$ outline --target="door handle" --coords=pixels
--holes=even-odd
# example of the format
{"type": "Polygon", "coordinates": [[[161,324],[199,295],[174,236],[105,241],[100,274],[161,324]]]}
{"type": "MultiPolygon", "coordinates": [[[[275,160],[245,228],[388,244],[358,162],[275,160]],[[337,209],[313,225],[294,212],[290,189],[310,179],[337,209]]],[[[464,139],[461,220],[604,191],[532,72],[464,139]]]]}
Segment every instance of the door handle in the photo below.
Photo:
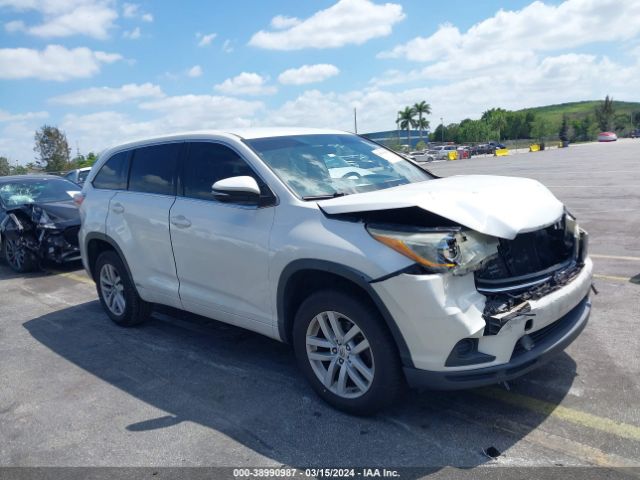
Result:
{"type": "Polygon", "coordinates": [[[124,211],[125,210],[123,205],[119,203],[116,203],[112,205],[112,211],[115,213],[123,213],[124,211]]]}
{"type": "Polygon", "coordinates": [[[170,218],[170,220],[171,224],[179,228],[187,228],[191,226],[191,221],[182,215],[177,215],[179,216],[174,216],[170,218]]]}

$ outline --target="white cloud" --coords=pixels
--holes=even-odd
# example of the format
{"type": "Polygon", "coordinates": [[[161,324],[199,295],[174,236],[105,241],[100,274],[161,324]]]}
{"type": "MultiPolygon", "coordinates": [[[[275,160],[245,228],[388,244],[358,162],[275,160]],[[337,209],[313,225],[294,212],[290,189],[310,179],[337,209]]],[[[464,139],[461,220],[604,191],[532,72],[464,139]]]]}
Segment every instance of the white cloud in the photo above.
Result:
{"type": "Polygon", "coordinates": [[[126,18],[134,18],[138,16],[139,12],[139,4],[125,3],[123,5],[123,16],[126,18]]]}
{"type": "Polygon", "coordinates": [[[234,51],[231,40],[228,39],[224,41],[222,47],[222,51],[226,53],[230,53],[234,51]]]}
{"type": "Polygon", "coordinates": [[[122,8],[123,16],[124,18],[133,19],[139,18],[145,22],[153,22],[153,15],[142,11],[139,4],[128,3],[124,3],[122,8]]]}
{"type": "Polygon", "coordinates": [[[335,4],[328,8],[317,12],[307,19],[295,23],[292,18],[280,16],[274,17],[271,24],[280,31],[266,31],[262,30],[254,34],[248,44],[260,48],[279,50],[296,50],[306,48],[315,48],[320,49],[341,47],[348,44],[360,45],[371,39],[386,36],[391,33],[393,25],[405,18],[401,5],[392,3],[376,4],[369,0],[340,0],[335,4]]]}
{"type": "Polygon", "coordinates": [[[131,39],[132,40],[139,39],[141,36],[141,30],[139,27],[135,27],[133,30],[129,31],[124,31],[123,34],[123,38],[131,39]]]}
{"type": "Polygon", "coordinates": [[[188,70],[187,74],[188,76],[193,78],[202,76],[203,72],[202,68],[200,65],[196,65],[194,66],[188,70]]]}
{"type": "Polygon", "coordinates": [[[640,16],[640,2],[619,2],[615,0],[568,0],[558,5],[549,5],[536,1],[518,11],[499,10],[495,15],[476,24],[463,33],[456,27],[450,24],[441,25],[435,33],[427,37],[418,37],[379,54],[379,58],[401,58],[421,62],[442,62],[442,68],[436,68],[433,73],[437,74],[446,69],[464,68],[468,62],[474,62],[473,68],[505,64],[505,55],[518,56],[528,60],[533,52],[564,50],[597,42],[615,42],[628,40],[640,34],[640,22],[629,21],[640,16]]]}
{"type": "Polygon", "coordinates": [[[100,51],[93,51],[85,47],[69,49],[59,45],[49,45],[43,50],[39,50],[24,48],[6,48],[0,49],[0,79],[14,79],[35,78],[43,80],[49,80],[64,81],[73,78],[85,78],[93,76],[99,72],[102,64],[108,64],[123,59],[121,55],[114,53],[108,53],[100,51]]]}
{"type": "MultiPolygon", "coordinates": [[[[141,111],[150,114],[151,118],[141,120],[130,115],[114,111],[104,111],[83,115],[73,113],[64,116],[60,125],[65,132],[71,144],[79,143],[81,151],[100,151],[110,146],[137,138],[189,130],[220,129],[251,126],[256,115],[265,108],[263,103],[258,101],[247,101],[223,96],[207,95],[184,95],[164,98],[140,104],[141,111]]],[[[30,131],[29,151],[33,142],[33,131],[30,131]]],[[[0,137],[0,148],[4,145],[0,137]]]]}
{"type": "Polygon", "coordinates": [[[314,65],[304,65],[298,68],[294,68],[286,70],[279,75],[278,79],[280,83],[290,85],[299,85],[320,82],[339,74],[339,70],[336,66],[329,64],[316,64],[314,65]]]}
{"type": "Polygon", "coordinates": [[[292,27],[302,22],[296,17],[290,17],[282,15],[278,15],[273,17],[270,24],[272,28],[277,29],[283,29],[292,27]]]}
{"type": "Polygon", "coordinates": [[[143,84],[126,84],[116,88],[110,87],[94,87],[72,92],[51,98],[50,102],[56,104],[75,106],[98,105],[109,105],[121,103],[144,98],[160,98],[165,96],[160,86],[150,83],[143,84]]]}
{"type": "Polygon", "coordinates": [[[215,90],[228,95],[268,95],[273,94],[277,91],[276,87],[266,85],[269,79],[256,73],[242,72],[242,73],[232,78],[227,79],[220,84],[214,86],[215,90]]]}
{"type": "Polygon", "coordinates": [[[250,126],[255,115],[265,107],[261,101],[248,101],[230,97],[210,95],[183,95],[170,97],[141,104],[140,109],[151,111],[162,115],[155,121],[160,130],[169,131],[183,129],[232,128],[230,127],[250,126]]]}
{"type": "Polygon", "coordinates": [[[48,38],[57,37],[65,37],[75,35],[84,35],[103,40],[109,36],[109,32],[118,16],[117,12],[113,7],[113,0],[23,0],[0,0],[0,7],[8,7],[20,11],[35,11],[41,14],[43,18],[42,23],[28,26],[20,21],[10,22],[9,26],[5,25],[6,29],[22,30],[31,35],[48,38]]]}
{"type": "Polygon", "coordinates": [[[7,111],[0,109],[0,122],[15,122],[28,120],[39,119],[43,119],[48,118],[49,114],[47,111],[30,112],[16,114],[13,114],[7,111]]]}
{"type": "Polygon", "coordinates": [[[217,36],[217,33],[213,33],[207,34],[196,33],[196,38],[200,39],[197,46],[202,47],[210,45],[217,36]]]}
{"type": "Polygon", "coordinates": [[[23,31],[27,28],[26,27],[24,22],[20,20],[14,20],[16,21],[12,21],[5,23],[4,27],[6,32],[10,33],[14,33],[19,31],[23,31]]]}

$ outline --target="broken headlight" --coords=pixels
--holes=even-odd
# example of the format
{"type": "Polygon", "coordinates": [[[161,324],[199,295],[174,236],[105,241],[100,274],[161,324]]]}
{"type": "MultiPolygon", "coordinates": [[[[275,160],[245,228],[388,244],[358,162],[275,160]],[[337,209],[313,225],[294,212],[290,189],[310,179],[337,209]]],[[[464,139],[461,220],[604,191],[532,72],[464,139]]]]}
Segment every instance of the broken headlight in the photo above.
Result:
{"type": "Polygon", "coordinates": [[[498,239],[472,231],[463,231],[459,229],[444,230],[440,229],[408,231],[367,226],[367,230],[372,237],[391,248],[421,265],[433,273],[451,272],[456,275],[462,275],[478,269],[485,262],[497,254],[498,239]]]}
{"type": "Polygon", "coordinates": [[[57,227],[47,213],[41,207],[34,206],[32,210],[32,220],[36,223],[38,227],[46,229],[57,229],[57,227]]]}

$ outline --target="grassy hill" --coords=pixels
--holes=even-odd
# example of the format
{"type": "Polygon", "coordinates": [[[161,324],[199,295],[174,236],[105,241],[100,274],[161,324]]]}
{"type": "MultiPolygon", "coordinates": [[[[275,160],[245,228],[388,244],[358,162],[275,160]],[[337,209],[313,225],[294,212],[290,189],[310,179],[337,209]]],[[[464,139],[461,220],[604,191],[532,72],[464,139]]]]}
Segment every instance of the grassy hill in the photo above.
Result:
{"type": "MultiPolygon", "coordinates": [[[[589,101],[573,102],[525,109],[519,110],[523,112],[533,112],[538,117],[544,119],[545,123],[560,124],[563,114],[567,114],[570,120],[583,118],[590,114],[593,115],[596,106],[602,103],[602,99],[589,101]]],[[[634,102],[618,101],[614,100],[613,105],[616,115],[623,114],[629,116],[634,112],[640,112],[640,102],[634,102]]]]}

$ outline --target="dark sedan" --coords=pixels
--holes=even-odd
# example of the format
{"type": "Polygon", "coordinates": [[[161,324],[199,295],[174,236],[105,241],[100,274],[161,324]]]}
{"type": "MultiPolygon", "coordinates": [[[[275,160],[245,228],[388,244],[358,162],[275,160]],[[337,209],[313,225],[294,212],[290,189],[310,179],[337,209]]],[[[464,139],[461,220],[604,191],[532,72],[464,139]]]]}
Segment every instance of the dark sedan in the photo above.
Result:
{"type": "Polygon", "coordinates": [[[2,253],[9,266],[17,272],[25,272],[37,269],[43,260],[61,263],[80,259],[77,236],[80,225],[79,211],[73,200],[75,195],[81,192],[77,184],[58,177],[46,175],[25,175],[17,176],[0,177],[0,245],[2,253]]]}

